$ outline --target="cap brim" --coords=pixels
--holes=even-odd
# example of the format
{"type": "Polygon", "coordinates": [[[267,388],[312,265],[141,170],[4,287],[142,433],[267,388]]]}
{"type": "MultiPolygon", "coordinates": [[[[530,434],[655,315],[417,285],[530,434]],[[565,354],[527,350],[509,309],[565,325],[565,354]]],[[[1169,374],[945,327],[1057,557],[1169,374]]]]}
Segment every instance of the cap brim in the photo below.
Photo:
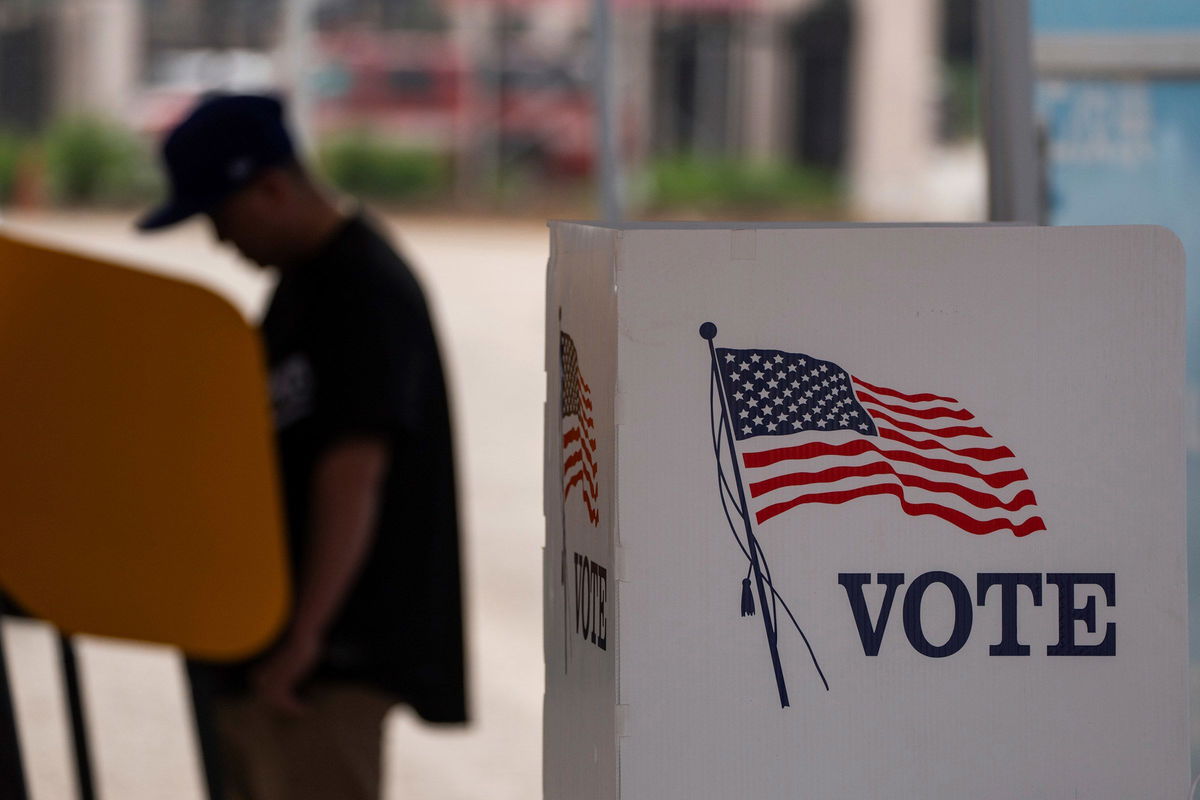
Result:
{"type": "Polygon", "coordinates": [[[211,203],[194,200],[190,201],[174,198],[146,214],[135,223],[137,229],[144,231],[150,231],[159,230],[177,224],[205,210],[211,203]]]}

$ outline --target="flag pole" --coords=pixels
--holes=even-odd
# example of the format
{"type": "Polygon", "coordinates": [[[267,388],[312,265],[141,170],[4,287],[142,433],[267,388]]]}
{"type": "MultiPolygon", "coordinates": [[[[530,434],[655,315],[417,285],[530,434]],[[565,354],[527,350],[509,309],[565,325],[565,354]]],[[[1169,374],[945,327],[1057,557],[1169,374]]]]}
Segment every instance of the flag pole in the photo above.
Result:
{"type": "Polygon", "coordinates": [[[562,537],[560,561],[560,578],[563,596],[564,658],[564,674],[569,673],[569,609],[566,558],[566,532],[564,474],[562,454],[563,441],[562,420],[563,389],[562,320],[562,307],[558,311],[558,325],[560,336],[559,359],[559,403],[556,416],[558,423],[558,442],[555,449],[558,455],[560,489],[558,499],[560,513],[562,537]]]}
{"type": "Polygon", "coordinates": [[[730,459],[733,465],[740,506],[740,511],[745,528],[750,561],[756,584],[767,639],[782,707],[786,708],[790,705],[778,649],[776,630],[767,600],[759,557],[759,546],[750,520],[748,507],[737,461],[737,456],[725,392],[713,341],[717,333],[716,324],[706,321],[699,329],[700,336],[707,340],[711,359],[711,369],[716,373],[718,390],[730,454],[730,459]]]}

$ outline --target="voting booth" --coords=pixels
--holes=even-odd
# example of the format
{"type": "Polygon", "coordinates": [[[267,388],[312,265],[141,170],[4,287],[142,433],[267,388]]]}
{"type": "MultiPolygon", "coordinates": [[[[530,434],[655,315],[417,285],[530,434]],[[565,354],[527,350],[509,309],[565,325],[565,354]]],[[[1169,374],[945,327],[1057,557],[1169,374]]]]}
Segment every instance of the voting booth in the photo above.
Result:
{"type": "Polygon", "coordinates": [[[614,225],[552,222],[547,301],[544,787],[547,800],[908,797],[1181,798],[1189,786],[1184,451],[1184,256],[1173,233],[1156,227],[1061,228],[642,224],[614,225]]]}

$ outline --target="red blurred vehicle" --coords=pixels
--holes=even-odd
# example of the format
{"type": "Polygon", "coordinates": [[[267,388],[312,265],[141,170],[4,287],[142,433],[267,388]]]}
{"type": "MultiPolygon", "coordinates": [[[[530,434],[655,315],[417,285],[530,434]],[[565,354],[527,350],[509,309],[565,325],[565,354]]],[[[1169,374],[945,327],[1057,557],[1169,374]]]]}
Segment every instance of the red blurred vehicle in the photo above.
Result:
{"type": "Polygon", "coordinates": [[[316,97],[314,122],[318,135],[366,129],[406,144],[442,151],[454,151],[466,119],[468,70],[453,44],[443,35],[405,32],[391,33],[344,31],[319,35],[315,45],[318,64],[313,78],[316,97]]]}
{"type": "Polygon", "coordinates": [[[551,177],[586,175],[592,167],[593,109],[589,88],[562,65],[514,55],[502,69],[484,70],[475,76],[464,58],[445,35],[429,33],[347,31],[320,35],[317,45],[320,63],[316,76],[316,124],[319,133],[360,130],[382,133],[398,142],[448,152],[481,147],[498,147],[503,166],[529,166],[551,177]]]}
{"type": "Polygon", "coordinates": [[[590,86],[562,65],[539,60],[518,58],[488,76],[487,87],[499,109],[500,123],[500,150],[506,162],[532,165],[553,176],[580,177],[591,173],[594,157],[595,109],[590,86]]]}
{"type": "MultiPolygon", "coordinates": [[[[521,166],[547,177],[576,177],[590,174],[594,158],[594,107],[589,86],[570,65],[510,51],[502,68],[475,71],[447,34],[429,32],[345,30],[319,33],[313,44],[313,124],[317,136],[362,133],[386,138],[396,144],[454,156],[487,149],[499,155],[502,167],[521,166]]],[[[276,84],[274,59],[268,53],[253,51],[171,51],[157,57],[150,84],[143,89],[133,116],[135,125],[144,132],[159,134],[174,125],[203,91],[214,86],[241,91],[264,91],[276,84]]]]}

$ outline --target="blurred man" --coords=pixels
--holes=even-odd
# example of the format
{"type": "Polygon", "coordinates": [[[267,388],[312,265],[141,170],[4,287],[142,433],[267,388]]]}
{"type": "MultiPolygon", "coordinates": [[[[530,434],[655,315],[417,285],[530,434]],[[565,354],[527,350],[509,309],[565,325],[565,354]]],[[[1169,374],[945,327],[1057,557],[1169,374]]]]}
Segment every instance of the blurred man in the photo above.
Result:
{"type": "Polygon", "coordinates": [[[143,231],[162,228],[199,213],[209,216],[216,236],[262,267],[277,268],[280,278],[262,327],[269,369],[295,590],[290,621],[270,649],[226,674],[216,713],[227,781],[244,800],[372,798],[379,796],[381,730],[387,709],[405,701],[429,722],[461,722],[466,720],[458,538],[448,406],[437,345],[421,290],[404,262],[358,211],[346,210],[316,185],[297,160],[277,99],[224,95],[205,100],[168,136],[162,152],[171,187],[170,200],[138,222],[143,231]]]}

